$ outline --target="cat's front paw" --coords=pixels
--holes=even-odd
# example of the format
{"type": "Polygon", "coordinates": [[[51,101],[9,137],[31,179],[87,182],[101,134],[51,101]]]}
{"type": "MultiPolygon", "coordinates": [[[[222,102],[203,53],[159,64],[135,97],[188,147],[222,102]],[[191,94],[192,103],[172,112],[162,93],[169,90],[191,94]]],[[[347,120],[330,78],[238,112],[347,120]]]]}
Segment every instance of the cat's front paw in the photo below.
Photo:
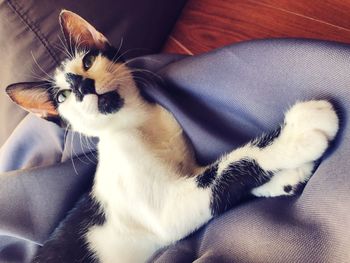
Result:
{"type": "Polygon", "coordinates": [[[285,119],[285,126],[281,135],[281,140],[286,147],[284,148],[292,160],[294,158],[295,164],[291,166],[297,167],[301,164],[314,161],[320,158],[327,148],[330,141],[334,139],[339,127],[339,119],[331,103],[325,100],[311,100],[313,101],[300,102],[294,105],[287,113],[285,119]]]}

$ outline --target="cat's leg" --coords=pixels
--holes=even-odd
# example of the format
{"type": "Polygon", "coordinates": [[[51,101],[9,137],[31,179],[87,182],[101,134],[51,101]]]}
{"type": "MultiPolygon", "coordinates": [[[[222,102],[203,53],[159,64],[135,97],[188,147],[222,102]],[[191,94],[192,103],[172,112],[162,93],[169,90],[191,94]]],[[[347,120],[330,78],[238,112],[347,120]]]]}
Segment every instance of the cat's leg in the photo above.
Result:
{"type": "Polygon", "coordinates": [[[310,101],[298,103],[287,112],[284,123],[281,128],[250,143],[222,157],[219,161],[202,169],[198,175],[185,181],[188,185],[175,188],[177,198],[170,206],[179,222],[186,222],[189,226],[204,223],[212,217],[227,210],[236,204],[245,196],[252,193],[258,196],[292,195],[298,185],[308,180],[312,173],[314,162],[321,157],[327,148],[329,141],[333,139],[338,130],[338,118],[331,104],[326,101],[310,101]],[[198,219],[186,217],[185,209],[188,213],[198,215],[198,219]],[[182,207],[185,203],[186,208],[182,207]]]}
{"type": "Polygon", "coordinates": [[[338,118],[331,104],[327,101],[322,100],[320,101],[310,101],[297,103],[287,112],[283,126],[272,132],[252,141],[249,145],[231,153],[227,156],[223,158],[225,165],[241,157],[248,156],[259,164],[264,171],[273,171],[274,175],[267,183],[252,190],[253,195],[266,197],[284,195],[290,195],[294,193],[300,184],[306,182],[311,175],[314,165],[314,161],[320,158],[328,146],[329,141],[333,139],[338,129],[338,118]]]}

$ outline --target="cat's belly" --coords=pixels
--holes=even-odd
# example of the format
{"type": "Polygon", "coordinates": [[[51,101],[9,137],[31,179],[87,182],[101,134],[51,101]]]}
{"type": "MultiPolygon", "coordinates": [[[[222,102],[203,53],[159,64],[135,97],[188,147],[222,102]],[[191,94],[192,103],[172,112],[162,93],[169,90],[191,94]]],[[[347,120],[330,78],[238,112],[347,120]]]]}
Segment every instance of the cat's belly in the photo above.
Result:
{"type": "Polygon", "coordinates": [[[199,191],[194,179],[179,174],[177,169],[148,152],[139,144],[130,146],[133,142],[127,144],[116,145],[112,154],[100,156],[100,161],[96,172],[93,190],[93,196],[101,205],[106,217],[105,223],[101,226],[94,226],[90,228],[86,237],[90,247],[98,256],[102,262],[133,262],[135,256],[135,262],[143,262],[159,248],[170,244],[184,237],[211,218],[209,208],[198,212],[198,216],[193,213],[200,202],[209,203],[209,195],[203,190],[199,191]],[[126,260],[119,260],[122,256],[126,260]],[[198,192],[197,196],[192,195],[198,192]],[[130,261],[128,257],[133,257],[130,261]]]}
{"type": "Polygon", "coordinates": [[[188,183],[188,178],[179,177],[160,167],[151,169],[146,167],[139,170],[138,177],[134,173],[134,168],[122,168],[124,170],[128,169],[128,176],[121,176],[118,172],[116,167],[120,168],[117,164],[114,169],[109,170],[105,167],[99,167],[97,173],[93,192],[95,197],[101,204],[106,216],[106,222],[101,226],[95,226],[89,229],[87,236],[89,247],[101,258],[101,262],[115,262],[121,258],[124,258],[119,262],[143,262],[157,250],[174,242],[186,236],[210,218],[209,207],[199,215],[193,214],[199,202],[208,203],[209,195],[204,192],[198,192],[198,199],[192,199],[187,196],[199,190],[193,179],[193,184],[188,183]],[[99,173],[109,171],[110,177],[99,173]],[[158,178],[155,174],[169,173],[158,178]]]}
{"type": "MultiPolygon", "coordinates": [[[[96,254],[101,263],[118,262],[143,262],[148,258],[159,248],[165,245],[163,238],[165,234],[158,218],[162,198],[166,193],[166,185],[170,184],[155,179],[156,174],[161,173],[159,166],[155,165],[151,168],[146,166],[142,163],[135,163],[136,160],[119,158],[118,161],[108,161],[106,166],[101,162],[95,176],[95,180],[93,192],[94,197],[99,201],[105,214],[106,220],[102,226],[94,226],[89,229],[86,236],[90,249],[96,254]]],[[[169,178],[170,174],[163,178],[169,178]]],[[[147,159],[148,163],[153,162],[147,159]]]]}
{"type": "MultiPolygon", "coordinates": [[[[126,165],[117,165],[114,167],[99,167],[96,174],[93,192],[95,199],[99,201],[106,215],[107,221],[109,220],[115,231],[125,232],[132,231],[146,232],[163,241],[174,240],[169,231],[169,219],[165,218],[164,214],[170,202],[175,199],[172,197],[182,191],[181,187],[182,183],[185,179],[175,174],[171,169],[167,169],[159,164],[155,164],[151,167],[140,165],[136,165],[129,166],[127,162],[122,162],[126,165]]],[[[153,163],[149,159],[147,163],[153,163]]]]}

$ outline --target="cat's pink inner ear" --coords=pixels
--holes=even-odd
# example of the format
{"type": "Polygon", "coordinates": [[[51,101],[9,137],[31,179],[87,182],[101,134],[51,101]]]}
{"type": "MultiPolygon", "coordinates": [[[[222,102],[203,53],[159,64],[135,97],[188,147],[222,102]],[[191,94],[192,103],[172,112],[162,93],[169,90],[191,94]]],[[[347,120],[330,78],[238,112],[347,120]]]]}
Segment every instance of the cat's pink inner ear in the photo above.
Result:
{"type": "Polygon", "coordinates": [[[58,115],[58,113],[50,96],[50,95],[45,87],[40,87],[41,83],[32,82],[34,83],[21,83],[13,84],[7,87],[6,91],[9,96],[13,101],[26,110],[35,114],[43,118],[53,117],[58,115]]]}
{"type": "Polygon", "coordinates": [[[83,47],[92,48],[103,49],[109,44],[107,38],[103,34],[98,31],[88,22],[78,15],[72,12],[67,10],[63,10],[60,14],[60,23],[67,43],[71,46],[76,47],[80,47],[85,48],[83,47]]]}

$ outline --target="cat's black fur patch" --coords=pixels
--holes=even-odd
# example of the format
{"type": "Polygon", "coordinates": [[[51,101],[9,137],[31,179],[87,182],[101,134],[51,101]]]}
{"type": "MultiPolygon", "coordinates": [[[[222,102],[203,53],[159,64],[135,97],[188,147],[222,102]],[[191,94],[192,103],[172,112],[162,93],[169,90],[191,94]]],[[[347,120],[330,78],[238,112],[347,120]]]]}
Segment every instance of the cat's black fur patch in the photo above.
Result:
{"type": "MultiPolygon", "coordinates": [[[[91,49],[85,54],[87,55],[91,55],[96,56],[100,55],[105,57],[107,58],[115,63],[121,63],[125,62],[125,61],[121,53],[120,54],[120,50],[111,45],[107,44],[104,49],[101,50],[97,49],[91,49]]],[[[79,46],[77,49],[82,52],[86,52],[87,51],[83,48],[79,48],[79,46]]]]}
{"type": "Polygon", "coordinates": [[[272,144],[275,139],[280,135],[282,129],[281,125],[280,127],[271,132],[265,134],[258,138],[253,140],[252,143],[252,145],[254,145],[258,147],[259,148],[264,148],[272,144]]]}
{"type": "Polygon", "coordinates": [[[301,194],[303,190],[306,185],[306,182],[299,182],[298,184],[294,185],[293,186],[293,194],[295,195],[299,195],[301,194]]]}
{"type": "Polygon", "coordinates": [[[71,73],[66,73],[65,76],[66,80],[70,85],[72,89],[75,89],[78,85],[79,87],[79,85],[83,79],[84,78],[80,75],[78,75],[71,73]]]}
{"type": "Polygon", "coordinates": [[[285,185],[287,186],[283,186],[285,187],[283,188],[286,193],[290,193],[293,189],[294,188],[290,185],[285,185]]]}
{"type": "Polygon", "coordinates": [[[96,57],[101,51],[100,51],[97,49],[90,49],[86,54],[85,56],[90,55],[91,55],[96,57]]]}
{"type": "Polygon", "coordinates": [[[98,203],[92,199],[89,194],[85,194],[76,205],[69,213],[67,217],[61,222],[52,235],[49,240],[44,243],[43,247],[39,248],[37,254],[32,262],[35,263],[69,263],[82,262],[86,263],[93,262],[97,262],[94,258],[92,253],[88,248],[84,236],[88,229],[90,227],[94,225],[103,225],[105,221],[105,217],[98,203]]]}
{"type": "Polygon", "coordinates": [[[124,100],[117,91],[114,91],[99,95],[96,92],[95,87],[94,80],[89,78],[83,79],[82,76],[70,73],[66,73],[66,79],[68,83],[70,83],[71,88],[76,97],[78,101],[82,101],[84,96],[87,94],[94,94],[98,95],[98,108],[100,113],[104,114],[108,114],[117,112],[124,104],[124,100]]]}
{"type": "Polygon", "coordinates": [[[82,82],[80,87],[79,90],[83,95],[90,94],[94,94],[96,93],[95,86],[95,82],[94,80],[89,78],[85,78],[82,82]]]}
{"type": "Polygon", "coordinates": [[[200,175],[196,178],[196,180],[198,187],[205,188],[209,187],[214,181],[216,177],[218,168],[218,164],[214,164],[209,167],[200,175]]]}
{"type": "Polygon", "coordinates": [[[118,49],[110,45],[107,45],[107,46],[104,50],[100,51],[102,56],[106,57],[107,58],[115,63],[121,63],[125,62],[125,61],[121,53],[119,47],[118,49]]]}
{"type": "Polygon", "coordinates": [[[70,73],[66,73],[68,74],[65,74],[66,81],[70,84],[70,87],[75,95],[78,101],[82,101],[85,94],[96,94],[95,86],[95,82],[93,79],[87,78],[83,79],[83,77],[82,76],[70,73]]]}
{"type": "Polygon", "coordinates": [[[243,159],[229,165],[221,174],[217,176],[215,183],[212,188],[212,194],[210,206],[213,217],[226,211],[231,208],[245,197],[252,189],[265,183],[269,181],[273,174],[272,172],[263,170],[255,160],[249,159],[243,159]]]}
{"type": "Polygon", "coordinates": [[[113,113],[118,111],[124,104],[124,99],[120,97],[120,96],[116,91],[112,91],[98,96],[98,108],[100,112],[100,113],[107,114],[113,113]]]}

